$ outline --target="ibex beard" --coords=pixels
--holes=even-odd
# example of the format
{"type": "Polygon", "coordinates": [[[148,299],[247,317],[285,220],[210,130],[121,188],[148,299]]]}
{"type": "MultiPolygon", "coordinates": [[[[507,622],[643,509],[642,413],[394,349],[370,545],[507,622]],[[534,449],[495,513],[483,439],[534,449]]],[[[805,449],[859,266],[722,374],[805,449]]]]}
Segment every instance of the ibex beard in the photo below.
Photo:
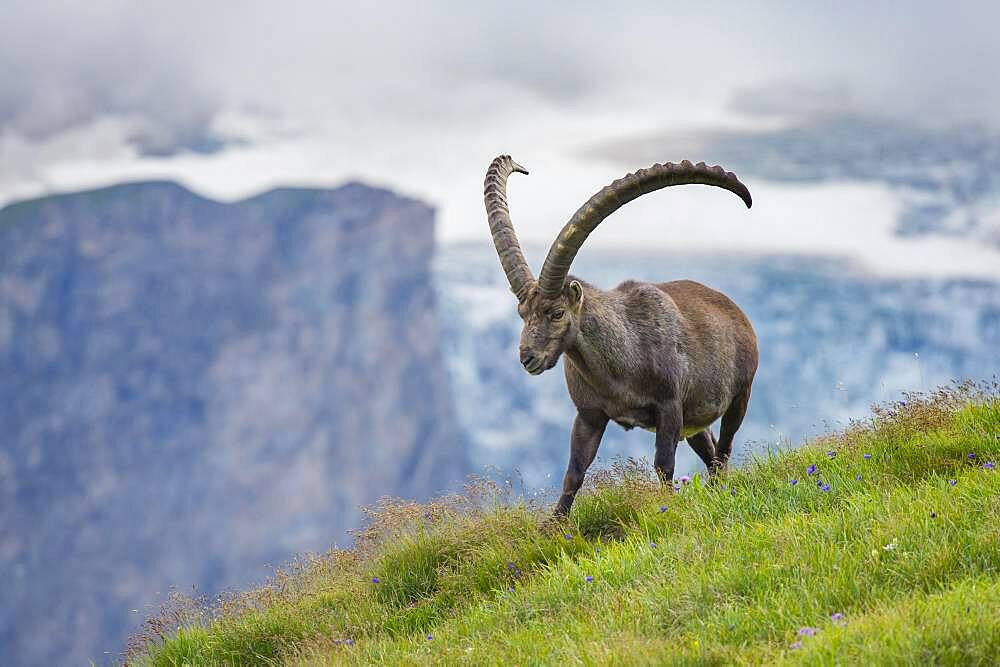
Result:
{"type": "Polygon", "coordinates": [[[753,201],[747,188],[730,172],[700,163],[660,164],[629,174],[596,193],[573,215],[550,248],[537,281],[525,261],[511,223],[506,195],[506,181],[511,172],[529,173],[506,155],[497,157],[487,171],[484,197],[490,228],[500,261],[518,304],[518,312],[524,324],[519,345],[520,361],[526,371],[534,376],[553,368],[562,356],[567,387],[577,411],[571,434],[570,457],[556,514],[567,514],[595,456],[609,420],[627,429],[638,427],[655,432],[654,468],[663,482],[673,480],[677,443],[684,437],[714,476],[728,464],[734,437],[745,415],[758,362],[757,338],[747,316],[725,295],[693,281],[658,283],[627,281],[606,292],[568,274],[569,267],[588,235],[616,209],[641,195],[672,185],[700,183],[724,188],[738,195],[749,209],[753,201]],[[722,418],[718,441],[709,427],[722,418]]]}

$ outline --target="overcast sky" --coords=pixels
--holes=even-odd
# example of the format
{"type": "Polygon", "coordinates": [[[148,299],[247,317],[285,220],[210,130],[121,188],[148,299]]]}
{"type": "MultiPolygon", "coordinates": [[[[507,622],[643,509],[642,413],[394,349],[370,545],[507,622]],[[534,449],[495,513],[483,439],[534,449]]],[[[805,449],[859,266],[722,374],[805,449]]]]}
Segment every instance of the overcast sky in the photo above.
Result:
{"type": "MultiPolygon", "coordinates": [[[[450,3],[371,3],[359,8],[328,2],[266,3],[140,3],[111,0],[71,3],[6,1],[0,25],[0,203],[37,194],[149,177],[171,177],[211,197],[236,198],[279,184],[333,185],[354,177],[419,196],[438,206],[441,238],[482,238],[481,182],[491,157],[507,151],[533,171],[510,187],[516,222],[527,238],[548,239],[585,197],[618,174],[620,167],[584,157],[590,147],[618,139],[671,130],[770,127],[810,114],[838,111],[890,115],[905,123],[1000,122],[999,43],[995,36],[1000,5],[990,3],[858,2],[821,3],[630,3],[627,9],[607,3],[557,2],[450,3]]],[[[669,193],[678,211],[693,211],[723,195],[669,193]]],[[[885,192],[854,192],[869,210],[892,208],[885,192]]],[[[726,199],[719,214],[745,225],[747,213],[726,199]]],[[[620,238],[644,238],[643,225],[624,223],[620,238]]]]}

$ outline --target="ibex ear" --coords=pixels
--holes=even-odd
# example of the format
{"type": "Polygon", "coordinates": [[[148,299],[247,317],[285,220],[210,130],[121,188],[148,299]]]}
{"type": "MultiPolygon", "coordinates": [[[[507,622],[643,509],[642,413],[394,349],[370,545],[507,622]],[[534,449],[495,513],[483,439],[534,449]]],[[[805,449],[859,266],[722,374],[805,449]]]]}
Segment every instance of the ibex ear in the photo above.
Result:
{"type": "Polygon", "coordinates": [[[580,309],[583,301],[583,292],[581,283],[576,280],[572,280],[567,287],[567,293],[569,301],[569,305],[578,313],[580,309]]]}

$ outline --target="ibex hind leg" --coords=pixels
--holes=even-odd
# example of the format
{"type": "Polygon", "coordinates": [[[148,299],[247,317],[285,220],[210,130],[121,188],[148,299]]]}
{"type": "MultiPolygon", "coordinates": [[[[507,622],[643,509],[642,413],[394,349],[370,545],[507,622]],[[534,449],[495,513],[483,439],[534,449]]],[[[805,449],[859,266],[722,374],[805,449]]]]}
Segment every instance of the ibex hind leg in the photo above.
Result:
{"type": "Polygon", "coordinates": [[[711,477],[714,477],[720,466],[720,462],[717,457],[716,450],[717,445],[711,429],[704,430],[687,438],[687,442],[707,467],[711,477]]]}
{"type": "Polygon", "coordinates": [[[718,459],[720,469],[726,467],[731,456],[733,440],[736,432],[740,427],[745,416],[750,396],[750,388],[736,396],[723,416],[721,421],[720,436],[716,445],[716,455],[718,459]]]}

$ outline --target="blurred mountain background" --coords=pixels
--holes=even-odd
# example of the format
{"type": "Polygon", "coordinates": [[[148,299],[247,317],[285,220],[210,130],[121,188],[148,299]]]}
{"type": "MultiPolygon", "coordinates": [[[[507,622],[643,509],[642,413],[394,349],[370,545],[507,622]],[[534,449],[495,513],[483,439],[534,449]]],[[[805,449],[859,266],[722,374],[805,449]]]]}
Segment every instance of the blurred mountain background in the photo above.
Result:
{"type": "Polygon", "coordinates": [[[326,550],[360,522],[359,507],[387,494],[427,498],[466,474],[466,449],[453,410],[441,353],[441,330],[432,278],[433,211],[421,203],[355,183],[332,190],[280,189],[230,205],[206,200],[173,183],[151,181],[26,202],[0,210],[0,563],[7,587],[0,613],[0,651],[6,664],[65,664],[71,656],[116,659],[127,633],[172,589],[215,593],[268,575],[267,564],[281,564],[299,552],[326,550]]]}
{"type": "MultiPolygon", "coordinates": [[[[116,661],[128,633],[173,589],[207,593],[247,586],[297,554],[345,543],[360,520],[359,506],[386,495],[422,498],[449,489],[489,465],[530,491],[558,486],[565,465],[572,411],[559,368],[534,379],[519,369],[515,352],[520,323],[489,239],[482,203],[483,172],[495,154],[510,153],[532,172],[509,183],[513,222],[536,271],[553,236],[581,202],[607,182],[654,161],[703,160],[735,171],[755,195],[752,211],[713,188],[676,188],[642,197],[595,231],[572,271],[606,289],[625,279],[697,279],[732,296],[752,317],[763,357],[748,417],[736,441],[738,458],[787,446],[867,412],[868,404],[959,378],[987,379],[1000,370],[1000,92],[992,83],[1000,53],[997,4],[917,5],[849,0],[827,8],[802,3],[693,5],[507,2],[357,5],[309,1],[281,7],[254,0],[235,6],[181,0],[156,7],[116,0],[74,4],[40,0],[5,8],[0,71],[0,568],[8,587],[0,602],[0,664],[29,665],[116,661]]],[[[602,458],[650,455],[649,434],[609,429],[602,458]]],[[[681,446],[678,475],[698,468],[687,447],[681,446]]]]}

